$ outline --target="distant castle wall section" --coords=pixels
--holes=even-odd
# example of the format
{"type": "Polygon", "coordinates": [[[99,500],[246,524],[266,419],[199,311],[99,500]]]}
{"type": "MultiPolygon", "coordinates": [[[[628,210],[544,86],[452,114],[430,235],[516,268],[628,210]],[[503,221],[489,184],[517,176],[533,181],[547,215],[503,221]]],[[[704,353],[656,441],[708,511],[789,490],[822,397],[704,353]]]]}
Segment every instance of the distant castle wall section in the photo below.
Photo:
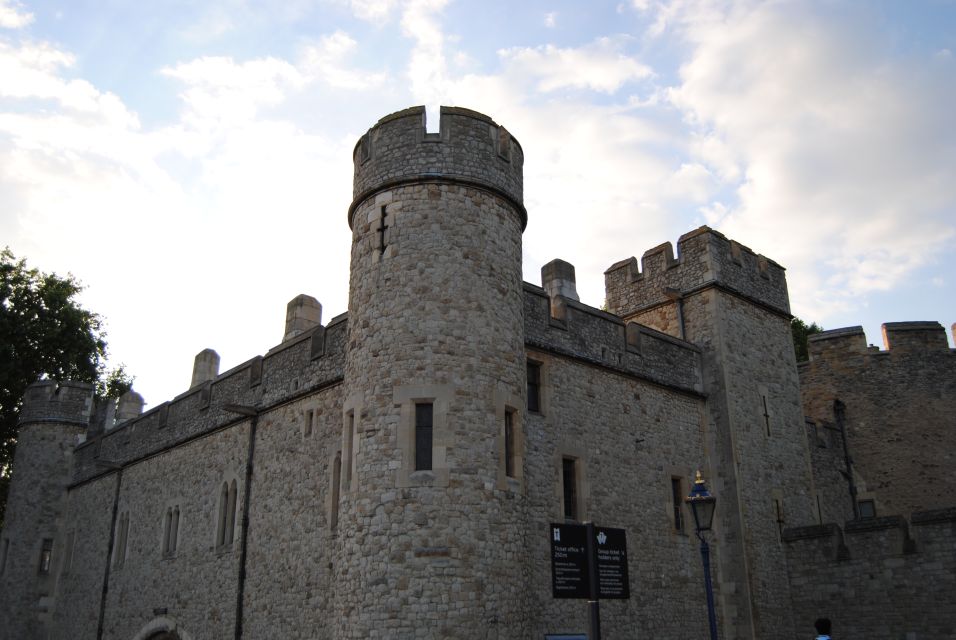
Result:
{"type": "Polygon", "coordinates": [[[898,516],[848,522],[842,529],[833,524],[786,530],[784,534],[796,627],[807,630],[799,637],[810,637],[813,621],[819,617],[829,617],[833,622],[834,637],[892,640],[911,638],[922,640],[949,640],[956,628],[956,555],[952,552],[956,541],[956,509],[914,513],[909,522],[898,516]]]}
{"type": "MultiPolygon", "coordinates": [[[[811,337],[809,345],[810,361],[800,365],[801,390],[804,413],[821,429],[831,430],[839,427],[834,410],[835,400],[844,404],[847,443],[858,490],[858,500],[874,500],[877,515],[905,513],[948,507],[956,490],[956,428],[956,354],[949,348],[943,327],[934,321],[884,324],[885,350],[869,347],[862,328],[854,327],[825,332],[811,337]]],[[[843,455],[831,456],[831,463],[844,469],[843,455]]],[[[835,432],[827,441],[842,448],[835,432]]]]}

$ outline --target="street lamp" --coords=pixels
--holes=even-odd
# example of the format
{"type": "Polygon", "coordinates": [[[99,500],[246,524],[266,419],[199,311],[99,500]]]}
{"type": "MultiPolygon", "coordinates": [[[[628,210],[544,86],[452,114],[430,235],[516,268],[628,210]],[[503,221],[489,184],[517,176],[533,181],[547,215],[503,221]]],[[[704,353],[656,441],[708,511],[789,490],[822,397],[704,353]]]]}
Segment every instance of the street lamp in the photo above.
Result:
{"type": "Polygon", "coordinates": [[[690,494],[685,498],[685,502],[690,505],[694,519],[696,530],[696,534],[701,543],[700,547],[703,565],[711,640],[718,640],[710,566],[710,553],[709,546],[702,532],[711,530],[716,503],[716,499],[706,487],[700,471],[698,469],[693,489],[690,494]]]}

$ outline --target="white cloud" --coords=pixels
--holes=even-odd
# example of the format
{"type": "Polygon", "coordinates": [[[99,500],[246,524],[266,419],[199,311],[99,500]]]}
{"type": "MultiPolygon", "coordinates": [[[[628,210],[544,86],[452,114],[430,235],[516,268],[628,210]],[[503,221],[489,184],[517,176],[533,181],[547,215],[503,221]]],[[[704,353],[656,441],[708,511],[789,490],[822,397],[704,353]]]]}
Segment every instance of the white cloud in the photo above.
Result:
{"type": "Polygon", "coordinates": [[[356,49],[358,43],[342,30],[320,38],[318,44],[306,46],[302,54],[300,66],[307,75],[320,79],[332,87],[345,89],[364,90],[382,85],[387,80],[384,72],[367,72],[351,67],[345,66],[344,62],[356,49]]]}
{"type": "Polygon", "coordinates": [[[556,26],[556,22],[557,14],[554,12],[550,12],[545,14],[544,21],[544,25],[548,28],[553,28],[556,26]]]}
{"type": "Polygon", "coordinates": [[[399,4],[398,0],[349,0],[350,6],[355,16],[363,20],[380,23],[383,22],[389,18],[394,8],[399,4]]]}
{"type": "Polygon", "coordinates": [[[549,45],[532,48],[512,48],[499,51],[499,56],[512,70],[536,79],[536,87],[539,91],[548,92],[566,88],[587,89],[612,94],[628,82],[648,78],[653,75],[651,68],[625,53],[624,49],[627,39],[623,37],[603,37],[586,46],[577,48],[561,48],[549,45]]]}
{"type": "Polygon", "coordinates": [[[681,82],[668,94],[697,134],[691,148],[694,156],[737,192],[738,199],[728,210],[704,209],[704,217],[722,219],[722,230],[789,266],[794,305],[821,319],[872,292],[893,288],[942,251],[952,248],[956,230],[950,209],[956,200],[956,138],[948,111],[956,96],[948,61],[890,58],[891,43],[881,40],[865,14],[822,14],[803,4],[697,1],[684,0],[656,5],[657,23],[673,29],[692,49],[680,72],[681,82]]]}
{"type": "Polygon", "coordinates": [[[34,14],[23,10],[23,5],[16,0],[0,0],[0,28],[13,29],[20,29],[30,24],[34,21],[34,14]]]}

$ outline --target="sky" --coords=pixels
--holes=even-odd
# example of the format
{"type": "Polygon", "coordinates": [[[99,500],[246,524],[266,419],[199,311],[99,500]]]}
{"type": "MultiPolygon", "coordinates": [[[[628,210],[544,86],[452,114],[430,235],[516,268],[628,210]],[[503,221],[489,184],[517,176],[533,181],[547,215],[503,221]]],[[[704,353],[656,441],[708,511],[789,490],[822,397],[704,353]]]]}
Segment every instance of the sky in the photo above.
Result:
{"type": "Polygon", "coordinates": [[[345,216],[351,200],[351,151],[357,139],[382,116],[412,105],[426,104],[430,130],[438,130],[438,105],[464,106],[488,114],[518,138],[525,152],[524,280],[540,285],[540,266],[557,257],[575,264],[581,301],[599,307],[604,301],[603,272],[608,266],[706,224],[786,267],[793,314],[829,329],[863,324],[869,343],[882,345],[881,322],[939,320],[948,332],[956,316],[956,0],[632,0],[476,1],[454,0],[0,0],[0,243],[45,272],[71,273],[85,285],[80,302],[106,320],[111,364],[124,363],[150,407],[187,390],[195,354],[210,347],[222,356],[222,372],[280,343],[287,302],[302,292],[322,301],[324,323],[347,309],[350,234],[345,216]]]}

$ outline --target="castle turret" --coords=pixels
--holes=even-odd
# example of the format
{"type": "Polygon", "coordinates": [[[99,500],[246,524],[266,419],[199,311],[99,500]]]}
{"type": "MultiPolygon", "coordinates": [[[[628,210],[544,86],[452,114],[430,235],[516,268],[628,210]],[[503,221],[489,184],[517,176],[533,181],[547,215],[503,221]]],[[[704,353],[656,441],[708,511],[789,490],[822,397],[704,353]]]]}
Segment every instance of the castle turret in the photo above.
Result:
{"type": "Polygon", "coordinates": [[[355,145],[355,199],[349,211],[352,240],[346,395],[343,417],[341,494],[334,576],[336,637],[373,637],[373,629],[393,637],[488,637],[487,624],[499,624],[509,637],[523,637],[521,546],[523,509],[521,435],[525,390],[524,332],[522,311],[521,242],[526,215],[522,202],[522,149],[509,133],[486,116],[468,110],[442,107],[439,133],[426,133],[424,108],[416,107],[384,117],[355,145]]]}
{"type": "Polygon", "coordinates": [[[68,557],[67,540],[57,528],[72,470],[72,454],[77,436],[87,429],[92,406],[92,384],[46,380],[27,387],[20,413],[17,444],[3,530],[0,534],[0,618],[7,625],[0,633],[2,637],[26,640],[46,638],[46,626],[52,611],[56,577],[63,558],[68,557]]]}
{"type": "Polygon", "coordinates": [[[787,570],[779,539],[783,527],[816,523],[809,458],[800,403],[799,381],[791,338],[789,301],[784,268],[706,226],[680,237],[677,258],[669,242],[645,252],[639,269],[635,257],[616,263],[605,272],[608,311],[696,344],[702,349],[704,390],[708,397],[710,477],[715,478],[712,488],[719,497],[715,534],[718,545],[718,585],[723,638],[765,638],[792,637],[794,631],[786,582],[778,580],[787,570]],[[779,588],[764,588],[777,580],[779,588]]]}

